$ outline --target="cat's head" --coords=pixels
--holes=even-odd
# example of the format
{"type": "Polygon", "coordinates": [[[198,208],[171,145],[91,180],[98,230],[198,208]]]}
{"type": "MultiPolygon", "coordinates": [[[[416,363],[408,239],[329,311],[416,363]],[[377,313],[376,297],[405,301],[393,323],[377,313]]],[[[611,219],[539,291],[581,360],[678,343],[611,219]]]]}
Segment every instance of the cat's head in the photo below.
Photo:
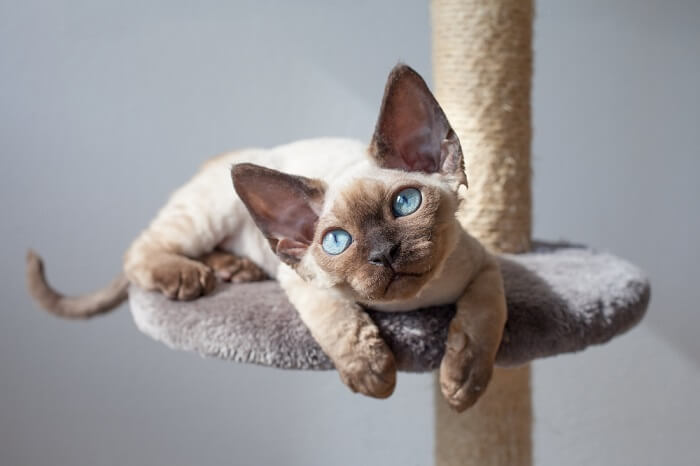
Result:
{"type": "Polygon", "coordinates": [[[250,164],[240,164],[233,167],[232,174],[235,189],[276,254],[306,279],[324,287],[336,286],[353,292],[360,300],[385,301],[411,298],[417,294],[442,266],[456,243],[459,227],[455,216],[458,205],[458,187],[466,184],[461,147],[442,110],[421,77],[409,67],[399,64],[389,76],[376,128],[367,154],[374,162],[369,168],[359,171],[328,186],[323,181],[291,175],[250,164]]]}

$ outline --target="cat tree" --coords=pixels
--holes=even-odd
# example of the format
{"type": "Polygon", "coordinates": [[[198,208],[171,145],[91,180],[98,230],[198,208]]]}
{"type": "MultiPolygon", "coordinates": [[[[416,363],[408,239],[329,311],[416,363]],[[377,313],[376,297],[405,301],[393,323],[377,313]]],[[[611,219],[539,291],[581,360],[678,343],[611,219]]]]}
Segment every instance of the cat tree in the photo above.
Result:
{"type": "MultiPolygon", "coordinates": [[[[601,344],[637,323],[643,315],[649,300],[649,285],[644,274],[634,266],[611,255],[565,244],[531,243],[530,91],[531,87],[533,0],[433,0],[431,7],[433,36],[434,90],[463,146],[470,185],[461,218],[463,225],[493,251],[500,253],[510,315],[497,361],[499,365],[485,395],[474,407],[459,415],[444,402],[436,379],[436,464],[440,466],[470,465],[523,466],[532,465],[530,367],[528,362],[536,358],[580,350],[592,344],[601,344]]],[[[275,282],[225,286],[213,296],[187,303],[169,301],[159,294],[132,289],[129,296],[136,325],[147,334],[171,346],[236,361],[298,369],[332,369],[332,363],[319,348],[275,282]],[[230,303],[247,303],[233,308],[230,303]]],[[[399,369],[407,371],[432,371],[439,368],[452,306],[395,314],[370,312],[396,356],[399,369]]]]}
{"type": "MultiPolygon", "coordinates": [[[[643,271],[612,255],[578,246],[531,241],[530,124],[531,49],[533,10],[532,0],[432,0],[432,19],[435,92],[463,146],[470,186],[461,215],[462,224],[492,250],[500,253],[509,314],[492,382],[478,404],[461,414],[453,413],[443,400],[436,381],[436,464],[440,466],[468,465],[527,466],[532,464],[531,425],[530,360],[580,350],[592,344],[600,344],[629,329],[643,317],[651,290],[643,271]]],[[[197,351],[203,355],[282,368],[325,370],[334,366],[313,339],[276,282],[268,281],[237,285],[221,285],[213,295],[190,302],[170,301],[161,295],[132,287],[129,293],[131,311],[138,329],[173,348],[197,351]]],[[[453,306],[400,313],[369,312],[395,354],[400,371],[431,372],[439,367],[453,306]]]]}

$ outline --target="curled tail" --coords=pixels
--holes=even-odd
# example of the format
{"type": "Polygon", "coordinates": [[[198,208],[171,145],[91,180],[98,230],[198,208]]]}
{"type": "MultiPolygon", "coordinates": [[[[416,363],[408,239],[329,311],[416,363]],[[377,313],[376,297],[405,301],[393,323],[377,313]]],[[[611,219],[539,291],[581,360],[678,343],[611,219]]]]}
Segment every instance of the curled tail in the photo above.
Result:
{"type": "Polygon", "coordinates": [[[61,317],[75,319],[88,318],[111,310],[126,300],[129,282],[123,273],[116,278],[106,287],[88,294],[74,297],[64,296],[53,289],[46,280],[42,259],[33,251],[28,250],[26,260],[26,281],[30,295],[46,310],[61,317]]]}

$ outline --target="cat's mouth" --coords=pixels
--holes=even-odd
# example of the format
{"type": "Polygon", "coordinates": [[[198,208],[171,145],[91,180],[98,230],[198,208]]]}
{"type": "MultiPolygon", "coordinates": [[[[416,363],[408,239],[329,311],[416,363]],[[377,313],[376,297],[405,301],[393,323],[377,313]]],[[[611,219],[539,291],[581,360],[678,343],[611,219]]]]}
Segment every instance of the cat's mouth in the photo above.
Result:
{"type": "Polygon", "coordinates": [[[390,290],[392,285],[403,280],[401,279],[419,278],[423,276],[427,272],[420,273],[398,272],[394,271],[385,288],[383,294],[385,297],[390,290]]]}

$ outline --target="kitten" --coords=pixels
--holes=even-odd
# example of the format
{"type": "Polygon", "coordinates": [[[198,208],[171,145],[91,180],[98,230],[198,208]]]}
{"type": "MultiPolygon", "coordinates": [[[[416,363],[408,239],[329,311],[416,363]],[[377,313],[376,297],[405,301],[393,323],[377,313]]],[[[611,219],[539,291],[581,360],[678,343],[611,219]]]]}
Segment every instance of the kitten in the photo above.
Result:
{"type": "Polygon", "coordinates": [[[134,242],[125,255],[124,274],[108,288],[82,297],[66,298],[52,290],[45,281],[40,259],[30,251],[28,262],[28,280],[31,293],[48,309],[67,317],[86,317],[113,307],[125,298],[128,282],[184,301],[212,292],[217,278],[228,281],[252,281],[275,276],[324,352],[333,360],[343,382],[352,390],[383,399],[393,392],[397,373],[393,355],[363,307],[389,312],[457,302],[457,312],[451,323],[440,369],[441,390],[452,407],[460,411],[472,405],[487,387],[506,318],[506,307],[500,271],[494,258],[462,228],[457,218],[460,185],[467,185],[460,142],[423,79],[409,67],[398,64],[389,76],[376,128],[369,148],[357,141],[332,139],[306,140],[270,149],[247,149],[209,160],[192,180],[174,194],[147,229],[134,242]],[[229,170],[237,196],[232,196],[229,170]]]}

